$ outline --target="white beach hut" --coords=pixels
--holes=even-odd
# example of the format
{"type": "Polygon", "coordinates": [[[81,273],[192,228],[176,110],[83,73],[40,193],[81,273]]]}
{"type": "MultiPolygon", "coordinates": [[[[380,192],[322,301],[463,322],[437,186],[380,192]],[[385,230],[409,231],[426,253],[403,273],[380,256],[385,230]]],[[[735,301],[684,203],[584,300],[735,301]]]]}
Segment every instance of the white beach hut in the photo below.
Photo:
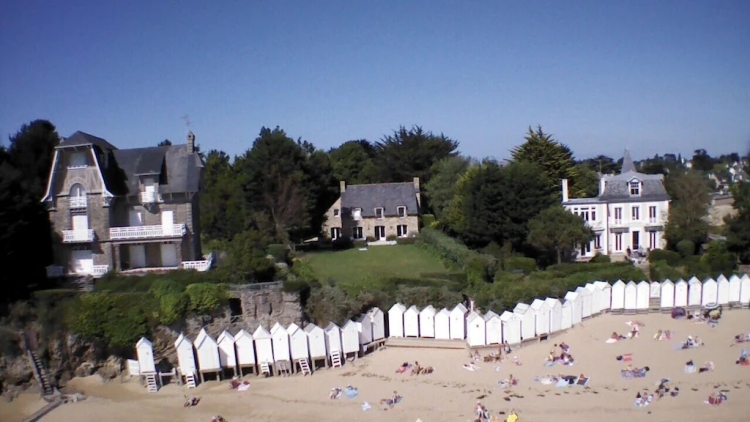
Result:
{"type": "Polygon", "coordinates": [[[258,366],[261,367],[259,374],[267,369],[270,376],[270,370],[272,369],[275,362],[272,336],[270,332],[261,325],[254,331],[253,336],[255,343],[255,350],[257,359],[256,361],[258,366]]]}
{"type": "Polygon", "coordinates": [[[729,280],[723,275],[721,275],[716,279],[717,283],[717,303],[720,305],[729,305],[729,280]]]}
{"type": "Polygon", "coordinates": [[[450,321],[450,333],[451,339],[458,339],[462,340],[466,338],[466,320],[468,309],[462,304],[458,304],[451,310],[450,321]]]}
{"type": "Polygon", "coordinates": [[[600,314],[603,308],[605,301],[603,295],[604,294],[603,290],[594,283],[589,283],[585,285],[586,289],[590,291],[592,298],[592,306],[591,313],[592,311],[592,316],[600,314]]]}
{"type": "Polygon", "coordinates": [[[539,336],[546,335],[550,333],[550,310],[545,300],[535,299],[530,306],[535,314],[535,327],[536,335],[539,336]]]}
{"type": "Polygon", "coordinates": [[[661,284],[660,282],[652,281],[650,284],[650,298],[654,299],[656,298],[660,298],[661,296],[661,284]]]}
{"type": "Polygon", "coordinates": [[[697,278],[693,277],[688,282],[688,307],[700,307],[702,300],[702,283],[697,278]]]}
{"type": "Polygon", "coordinates": [[[523,341],[531,339],[536,336],[536,316],[530,305],[523,303],[518,303],[514,309],[513,312],[521,318],[521,336],[523,341]]]}
{"type": "Polygon", "coordinates": [[[637,300],[637,286],[635,282],[629,281],[625,287],[625,299],[624,308],[625,312],[633,312],[636,310],[637,300]]]}
{"type": "Polygon", "coordinates": [[[225,330],[219,336],[217,340],[220,363],[222,368],[231,369],[236,376],[237,374],[237,360],[235,346],[236,340],[232,334],[225,330]]]}
{"type": "Polygon", "coordinates": [[[339,326],[332,322],[325,328],[326,342],[326,348],[328,357],[332,360],[331,364],[334,365],[333,359],[335,355],[342,356],[343,352],[341,330],[339,326]]]}
{"type": "Polygon", "coordinates": [[[290,351],[292,360],[300,365],[300,370],[304,371],[301,361],[309,362],[310,355],[309,351],[308,336],[304,329],[293,323],[287,327],[287,332],[289,337],[290,351]]]}
{"type": "Polygon", "coordinates": [[[485,342],[487,345],[500,344],[502,340],[502,322],[497,314],[491,311],[487,311],[483,317],[485,321],[485,329],[486,333],[485,338],[485,342]]]}
{"type": "Polygon", "coordinates": [[[435,338],[442,340],[450,340],[450,313],[447,309],[443,308],[435,316],[435,338]]]}
{"type": "Polygon", "coordinates": [[[469,347],[478,347],[486,345],[486,327],[484,318],[476,312],[471,312],[467,317],[467,337],[466,339],[469,347]]]}
{"type": "Polygon", "coordinates": [[[580,324],[582,317],[582,301],[578,293],[574,292],[569,292],[565,295],[564,299],[572,304],[572,318],[571,322],[572,326],[580,324]]]}
{"type": "Polygon", "coordinates": [[[586,319],[591,317],[593,313],[593,295],[591,291],[583,287],[578,287],[575,292],[578,294],[578,297],[581,302],[581,318],[586,319]]]}
{"type": "Polygon", "coordinates": [[[360,350],[359,337],[359,332],[357,326],[353,321],[348,320],[341,329],[342,347],[345,358],[352,355],[356,358],[360,350]]]}
{"type": "Polygon", "coordinates": [[[740,303],[741,291],[741,278],[736,275],[732,275],[729,279],[729,303],[737,305],[740,303]]]}
{"type": "Polygon", "coordinates": [[[151,342],[143,336],[136,344],[136,348],[137,360],[139,368],[139,374],[143,374],[156,373],[155,362],[153,352],[153,346],[151,342]]]}
{"type": "Polygon", "coordinates": [[[207,333],[205,329],[201,329],[194,342],[194,345],[197,352],[198,363],[198,367],[202,383],[206,373],[213,373],[217,374],[217,377],[220,377],[221,367],[221,363],[218,346],[217,342],[207,333]]]}
{"type": "Polygon", "coordinates": [[[744,274],[741,278],[740,302],[743,307],[747,307],[750,302],[750,277],[748,274],[744,274]]]}
{"type": "Polygon", "coordinates": [[[651,284],[646,281],[642,281],[637,284],[636,289],[636,310],[640,312],[644,312],[648,311],[650,304],[651,284]]]}
{"type": "Polygon", "coordinates": [[[404,337],[404,315],[406,308],[402,303],[396,303],[389,309],[388,314],[388,333],[389,337],[404,337]]]}
{"type": "Polygon", "coordinates": [[[501,341],[506,342],[510,345],[519,344],[521,343],[521,328],[522,320],[517,314],[506,311],[501,314],[500,318],[502,325],[503,336],[501,341]]]}
{"type": "Polygon", "coordinates": [[[272,338],[273,352],[275,367],[277,374],[282,371],[288,371],[292,370],[290,345],[288,332],[284,326],[277,322],[273,326],[270,331],[272,338]]]}
{"type": "Polygon", "coordinates": [[[376,342],[383,340],[385,337],[385,323],[384,314],[382,310],[376,307],[370,309],[367,313],[370,318],[372,327],[372,340],[376,342]]]}
{"type": "Polygon", "coordinates": [[[667,279],[661,283],[660,294],[660,307],[662,310],[671,309],[675,306],[675,285],[671,280],[667,279]]]}
{"type": "Polygon", "coordinates": [[[435,321],[436,309],[431,305],[427,305],[419,314],[419,331],[420,337],[427,338],[435,338],[435,321]]]}
{"type": "Polygon", "coordinates": [[[572,327],[573,315],[574,306],[573,302],[569,301],[570,300],[565,300],[561,308],[561,330],[566,330],[572,327]]]}
{"type": "Polygon", "coordinates": [[[373,338],[372,331],[372,321],[368,314],[362,314],[354,321],[357,327],[358,333],[358,337],[359,345],[362,346],[368,345],[372,342],[373,338]]]}
{"type": "Polygon", "coordinates": [[[600,305],[600,312],[608,312],[611,310],[611,306],[612,298],[611,300],[612,292],[612,286],[608,282],[600,281],[595,281],[593,284],[597,289],[601,290],[600,305]]]}
{"type": "Polygon", "coordinates": [[[307,334],[311,363],[313,367],[313,370],[317,369],[316,363],[323,359],[324,363],[324,367],[328,365],[327,359],[326,338],[325,331],[320,327],[314,324],[310,323],[305,326],[304,330],[307,334]]]}
{"type": "Polygon", "coordinates": [[[256,371],[255,341],[252,335],[248,332],[244,330],[240,330],[234,338],[235,342],[235,347],[237,355],[237,365],[239,368],[239,375],[243,377],[243,368],[251,368],[251,373],[256,371]]]}
{"type": "Polygon", "coordinates": [[[611,292],[611,310],[617,312],[622,312],[625,308],[625,289],[626,285],[622,280],[618,280],[612,285],[611,292]]]}
{"type": "MultiPolygon", "coordinates": [[[[558,299],[552,298],[547,298],[545,301],[550,312],[549,315],[549,329],[550,333],[555,333],[562,330],[562,303],[558,299]]],[[[596,289],[600,291],[602,290],[596,289]]]]}
{"type": "Polygon", "coordinates": [[[195,386],[195,377],[197,374],[197,366],[192,342],[182,333],[181,333],[175,342],[175,348],[177,353],[177,357],[179,369],[180,372],[185,378],[186,383],[190,386],[195,386]]]}
{"type": "Polygon", "coordinates": [[[404,313],[404,337],[419,337],[419,309],[415,306],[410,306],[404,313]]]}
{"type": "Polygon", "coordinates": [[[718,304],[718,284],[716,280],[709,278],[703,282],[702,292],[702,296],[701,305],[714,304],[718,304]]]}
{"type": "Polygon", "coordinates": [[[688,303],[688,285],[686,281],[679,279],[675,284],[675,296],[674,307],[686,307],[688,303]]]}

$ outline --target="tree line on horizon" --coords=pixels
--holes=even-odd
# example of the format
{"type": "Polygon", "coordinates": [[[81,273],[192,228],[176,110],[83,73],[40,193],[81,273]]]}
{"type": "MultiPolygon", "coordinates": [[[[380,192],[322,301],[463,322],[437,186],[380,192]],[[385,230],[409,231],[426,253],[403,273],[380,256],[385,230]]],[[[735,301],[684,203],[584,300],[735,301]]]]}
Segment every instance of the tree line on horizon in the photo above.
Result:
{"type": "MultiPolygon", "coordinates": [[[[245,152],[232,158],[223,151],[211,150],[205,153],[205,183],[200,202],[202,234],[207,248],[223,251],[222,268],[217,269],[218,280],[228,282],[264,281],[273,278],[276,268],[267,258],[269,245],[293,245],[320,235],[325,213],[339,195],[339,180],[352,184],[404,182],[419,176],[423,191],[425,224],[441,230],[474,249],[503,248],[548,263],[560,260],[563,254],[592,235],[582,222],[560,208],[560,179],[569,179],[571,197],[595,196],[598,191],[598,173],[618,173],[623,160],[604,156],[577,160],[572,150],[538,127],[531,128],[511,151],[512,160],[476,159],[459,154],[457,140],[416,127],[400,127],[376,142],[361,139],[344,142],[340,146],[323,151],[308,141],[293,138],[282,129],[263,127],[245,152]]],[[[51,263],[52,237],[49,219],[40,201],[44,192],[54,148],[61,141],[54,125],[42,119],[23,125],[0,150],[0,260],[5,270],[0,276],[10,294],[8,298],[23,297],[29,290],[48,286],[44,268],[51,263]]],[[[673,199],[667,235],[670,249],[687,238],[699,247],[707,242],[710,228],[703,218],[708,211],[713,187],[706,174],[742,158],[737,152],[711,157],[700,149],[692,156],[692,169],[685,168],[679,155],[667,154],[639,161],[639,172],[666,174],[666,186],[673,199]]],[[[727,248],[743,262],[750,262],[750,189],[745,182],[734,189],[738,217],[728,219],[727,248]]]]}

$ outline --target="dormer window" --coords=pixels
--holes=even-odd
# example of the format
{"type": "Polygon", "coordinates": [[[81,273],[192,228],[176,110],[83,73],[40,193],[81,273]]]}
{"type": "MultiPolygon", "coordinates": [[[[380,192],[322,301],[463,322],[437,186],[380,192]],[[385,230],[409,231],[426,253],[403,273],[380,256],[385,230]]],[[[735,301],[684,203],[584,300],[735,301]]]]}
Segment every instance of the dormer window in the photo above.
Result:
{"type": "Polygon", "coordinates": [[[354,208],[352,212],[353,219],[356,221],[361,220],[361,209],[359,208],[354,208]]]}
{"type": "Polygon", "coordinates": [[[142,190],[140,193],[141,203],[146,204],[150,204],[160,202],[160,198],[158,190],[158,180],[154,177],[144,177],[142,180],[142,190]]]}
{"type": "Polygon", "coordinates": [[[384,217],[384,209],[381,207],[379,207],[374,209],[376,218],[381,219],[385,218],[384,217]]]}
{"type": "Polygon", "coordinates": [[[82,151],[77,151],[79,152],[74,152],[70,154],[68,168],[83,168],[87,167],[86,156],[86,152],[82,151]]]}
{"type": "Polygon", "coordinates": [[[632,196],[640,196],[641,194],[641,185],[640,181],[636,180],[633,180],[629,182],[629,188],[631,197],[632,196]]]}
{"type": "Polygon", "coordinates": [[[406,207],[404,206],[400,206],[398,207],[397,208],[397,213],[399,218],[405,218],[407,213],[406,212],[406,207]]]}

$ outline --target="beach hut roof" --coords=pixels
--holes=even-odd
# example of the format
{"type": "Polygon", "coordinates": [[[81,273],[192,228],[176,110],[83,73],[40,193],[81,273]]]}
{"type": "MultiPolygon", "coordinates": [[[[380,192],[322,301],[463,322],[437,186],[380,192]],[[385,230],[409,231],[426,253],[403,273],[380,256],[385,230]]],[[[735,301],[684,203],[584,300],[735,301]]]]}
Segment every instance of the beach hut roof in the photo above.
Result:
{"type": "Polygon", "coordinates": [[[468,310],[463,304],[459,303],[451,310],[451,312],[458,311],[465,313],[469,312],[468,311],[468,310]]]}
{"type": "Polygon", "coordinates": [[[683,279],[681,278],[675,283],[677,284],[681,283],[686,284],[688,283],[683,279]]]}
{"type": "Polygon", "coordinates": [[[663,285],[666,284],[675,284],[669,279],[664,280],[661,284],[663,285]]]}
{"type": "Polygon", "coordinates": [[[253,334],[253,338],[257,340],[262,339],[271,339],[271,333],[267,330],[261,325],[255,330],[253,334]]]}
{"type": "Polygon", "coordinates": [[[739,279],[741,278],[735,274],[731,275],[729,279],[730,281],[734,280],[739,279]]]}
{"type": "Polygon", "coordinates": [[[637,284],[640,285],[649,285],[650,287],[650,283],[644,280],[641,281],[637,284]]]}
{"type": "Polygon", "coordinates": [[[597,288],[603,289],[608,286],[610,284],[604,281],[596,281],[592,284],[597,288]]]}
{"type": "Polygon", "coordinates": [[[473,311],[468,315],[467,320],[468,321],[473,321],[473,320],[478,318],[482,318],[480,314],[476,312],[473,311]]]}
{"type": "Polygon", "coordinates": [[[205,342],[208,341],[215,344],[215,343],[214,339],[209,336],[205,329],[206,328],[202,328],[198,334],[194,342],[195,347],[198,348],[205,342]]]}
{"type": "Polygon", "coordinates": [[[361,323],[366,322],[371,322],[370,319],[369,315],[365,314],[361,314],[359,317],[357,317],[355,322],[361,323]]]}
{"type": "Polygon", "coordinates": [[[530,305],[523,303],[518,303],[514,309],[513,312],[516,313],[525,313],[526,311],[530,309],[530,305]]]}
{"type": "Polygon", "coordinates": [[[326,326],[325,331],[337,330],[335,329],[339,330],[341,329],[338,325],[332,322],[331,322],[326,326]]]}
{"type": "Polygon", "coordinates": [[[405,312],[409,312],[418,313],[420,312],[418,308],[414,305],[410,306],[405,312]]]}
{"type": "Polygon", "coordinates": [[[447,310],[449,309],[443,308],[438,313],[438,314],[445,315],[449,316],[451,312],[451,311],[447,310]]]}
{"type": "Polygon", "coordinates": [[[616,285],[623,285],[625,284],[622,280],[618,280],[613,284],[616,285]]]}
{"type": "Polygon", "coordinates": [[[500,317],[501,320],[505,322],[516,320],[520,319],[519,318],[515,313],[507,311],[504,311],[500,317]]]}
{"type": "Polygon", "coordinates": [[[312,323],[308,323],[305,327],[304,330],[305,332],[310,333],[316,330],[322,330],[320,327],[312,323]]]}
{"type": "Polygon", "coordinates": [[[546,301],[541,299],[536,299],[531,303],[530,307],[535,310],[537,310],[541,308],[545,305],[546,305],[546,301]]]}
{"type": "Polygon", "coordinates": [[[395,311],[397,310],[403,313],[404,312],[407,310],[406,306],[400,303],[396,303],[390,308],[389,312],[391,311],[395,311]]]}
{"type": "Polygon", "coordinates": [[[636,286],[636,283],[635,282],[631,280],[632,281],[629,281],[626,285],[626,286],[630,286],[631,285],[636,286]]]}
{"type": "Polygon", "coordinates": [[[429,305],[423,309],[422,310],[420,313],[435,313],[438,311],[431,305],[429,305]]]}
{"type": "Polygon", "coordinates": [[[349,320],[343,325],[342,329],[346,329],[350,327],[350,326],[354,326],[356,329],[356,325],[355,324],[352,320],[349,320]]]}
{"type": "Polygon", "coordinates": [[[292,335],[299,330],[300,330],[300,327],[294,323],[291,323],[287,328],[286,330],[289,335],[292,335]]]}
{"type": "Polygon", "coordinates": [[[286,331],[286,328],[278,322],[276,322],[271,329],[271,331],[270,331],[272,335],[281,330],[282,331],[286,331]]]}
{"type": "Polygon", "coordinates": [[[235,340],[234,336],[230,333],[228,331],[224,330],[219,336],[217,340],[217,343],[221,343],[226,340],[229,340],[230,342],[234,342],[235,340]]]}
{"type": "Polygon", "coordinates": [[[555,306],[557,304],[561,304],[561,303],[558,299],[552,298],[546,298],[545,301],[547,305],[551,308],[555,306]]]}
{"type": "Polygon", "coordinates": [[[499,318],[499,316],[497,314],[490,310],[489,310],[485,313],[484,317],[485,321],[488,321],[493,318],[499,318]]]}
{"type": "Polygon", "coordinates": [[[578,295],[578,293],[576,292],[567,292],[565,296],[565,300],[573,301],[577,299],[578,295]]]}
{"type": "Polygon", "coordinates": [[[373,307],[375,308],[371,308],[367,313],[368,315],[373,316],[380,314],[383,314],[383,311],[377,307],[373,307]]]}
{"type": "Polygon", "coordinates": [[[184,334],[185,333],[180,333],[180,334],[176,340],[175,343],[175,347],[178,348],[179,348],[181,344],[187,341],[189,344],[190,342],[184,334]]]}
{"type": "Polygon", "coordinates": [[[728,279],[722,274],[720,275],[716,278],[717,283],[718,282],[719,282],[723,281],[728,279]]]}
{"type": "Polygon", "coordinates": [[[146,345],[150,347],[153,347],[152,342],[146,338],[145,337],[141,337],[141,338],[136,344],[136,348],[138,348],[142,346],[142,345],[146,345]]]}
{"type": "Polygon", "coordinates": [[[690,284],[701,283],[701,282],[697,277],[693,276],[688,282],[690,284]]]}
{"type": "Polygon", "coordinates": [[[241,329],[236,335],[234,338],[236,342],[243,338],[249,338],[251,341],[253,338],[253,336],[249,333],[243,329],[241,329]]]}

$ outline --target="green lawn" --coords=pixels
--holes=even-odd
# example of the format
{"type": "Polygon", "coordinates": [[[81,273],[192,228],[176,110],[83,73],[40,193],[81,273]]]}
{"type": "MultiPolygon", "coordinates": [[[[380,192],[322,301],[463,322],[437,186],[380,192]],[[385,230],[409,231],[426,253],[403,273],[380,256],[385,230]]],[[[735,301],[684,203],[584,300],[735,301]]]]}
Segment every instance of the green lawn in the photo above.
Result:
{"type": "Polygon", "coordinates": [[[304,259],[309,262],[321,281],[326,281],[332,279],[341,284],[348,285],[356,285],[370,276],[381,277],[398,277],[419,278],[421,274],[430,273],[440,273],[447,274],[451,272],[437,259],[424,250],[415,245],[396,245],[394,246],[380,246],[370,247],[365,251],[361,251],[356,248],[342,251],[315,252],[307,254],[304,259]]]}

